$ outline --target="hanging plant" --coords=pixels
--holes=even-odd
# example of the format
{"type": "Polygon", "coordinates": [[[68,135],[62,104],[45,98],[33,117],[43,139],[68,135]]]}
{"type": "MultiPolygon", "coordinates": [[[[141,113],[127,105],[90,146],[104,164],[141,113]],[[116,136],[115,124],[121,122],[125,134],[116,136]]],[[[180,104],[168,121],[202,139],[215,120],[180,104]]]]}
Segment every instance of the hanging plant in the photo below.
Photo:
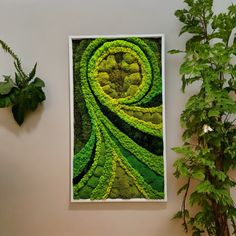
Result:
{"type": "Polygon", "coordinates": [[[186,178],[186,183],[179,189],[178,194],[183,194],[183,199],[181,209],[173,218],[182,218],[184,228],[187,233],[191,227],[192,235],[197,236],[206,233],[210,236],[223,236],[236,235],[236,225],[235,223],[236,211],[235,205],[230,194],[230,189],[236,185],[236,182],[229,176],[229,171],[236,167],[236,126],[235,122],[236,104],[235,94],[236,90],[236,67],[235,62],[236,48],[236,44],[232,42],[232,33],[236,26],[236,5],[230,5],[226,13],[214,14],[212,8],[213,4],[213,0],[185,0],[187,7],[174,13],[183,24],[180,34],[187,33],[192,36],[186,43],[186,50],[171,50],[170,53],[184,53],[184,57],[183,62],[180,68],[180,73],[182,77],[182,89],[184,93],[186,86],[198,81],[200,84],[199,92],[189,98],[184,110],[181,115],[181,123],[184,128],[183,139],[183,146],[174,148],[174,151],[181,155],[180,159],[176,160],[174,164],[176,178],[186,178]],[[231,229],[230,222],[234,231],[230,234],[231,229]],[[189,192],[190,186],[193,191],[189,192]],[[192,207],[197,206],[194,211],[192,207]]]}
{"type": "Polygon", "coordinates": [[[14,62],[15,71],[15,75],[14,79],[9,75],[3,75],[4,81],[0,83],[0,108],[12,107],[13,116],[19,126],[24,122],[25,118],[28,113],[33,111],[37,108],[40,103],[46,99],[44,92],[42,89],[45,85],[43,81],[39,78],[35,76],[36,72],[37,62],[31,72],[28,74],[23,71],[20,59],[18,57],[12,50],[4,41],[0,40],[0,44],[4,51],[10,55],[13,58],[14,62]]]}

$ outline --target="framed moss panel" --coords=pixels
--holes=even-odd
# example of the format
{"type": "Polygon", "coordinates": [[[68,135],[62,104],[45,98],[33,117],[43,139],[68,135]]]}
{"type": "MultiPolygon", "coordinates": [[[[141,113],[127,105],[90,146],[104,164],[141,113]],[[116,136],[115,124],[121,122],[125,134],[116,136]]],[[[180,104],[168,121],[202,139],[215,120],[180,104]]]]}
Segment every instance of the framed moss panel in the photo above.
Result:
{"type": "Polygon", "coordinates": [[[69,36],[70,60],[70,102],[71,124],[71,202],[108,201],[167,201],[166,190],[165,131],[164,62],[164,35],[116,35],[114,36],[69,36]]]}

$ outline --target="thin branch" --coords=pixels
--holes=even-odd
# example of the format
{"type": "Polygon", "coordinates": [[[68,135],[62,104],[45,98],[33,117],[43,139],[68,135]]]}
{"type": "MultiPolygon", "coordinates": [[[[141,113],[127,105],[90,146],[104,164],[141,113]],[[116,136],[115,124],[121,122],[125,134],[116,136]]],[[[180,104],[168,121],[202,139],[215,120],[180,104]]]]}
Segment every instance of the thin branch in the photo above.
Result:
{"type": "Polygon", "coordinates": [[[190,185],[190,181],[191,181],[190,177],[188,178],[187,187],[183,198],[181,210],[183,214],[183,222],[184,220],[183,224],[186,234],[188,231],[188,227],[186,219],[187,218],[186,215],[186,202],[189,189],[190,185]]]}

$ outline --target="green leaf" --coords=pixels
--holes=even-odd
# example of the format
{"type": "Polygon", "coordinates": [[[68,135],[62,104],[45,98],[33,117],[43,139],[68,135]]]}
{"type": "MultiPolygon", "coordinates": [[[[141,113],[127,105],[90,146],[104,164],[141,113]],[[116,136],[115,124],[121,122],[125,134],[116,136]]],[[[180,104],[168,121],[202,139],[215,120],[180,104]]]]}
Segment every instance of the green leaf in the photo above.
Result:
{"type": "Polygon", "coordinates": [[[20,102],[19,104],[17,104],[12,107],[12,111],[14,118],[18,124],[20,127],[24,121],[25,116],[25,112],[24,108],[20,102]]]}
{"type": "Polygon", "coordinates": [[[184,2],[188,4],[188,6],[192,7],[194,3],[194,0],[184,0],[184,2]]]}
{"type": "Polygon", "coordinates": [[[180,159],[179,159],[175,161],[174,166],[176,167],[177,173],[176,173],[177,175],[176,178],[178,175],[179,174],[184,177],[186,177],[190,176],[190,173],[188,168],[186,164],[180,159]]]}
{"type": "Polygon", "coordinates": [[[31,84],[32,85],[35,87],[40,87],[38,88],[45,87],[45,85],[44,81],[37,77],[35,79],[31,84]]]}
{"type": "Polygon", "coordinates": [[[204,170],[196,170],[198,171],[194,171],[192,174],[192,177],[197,180],[202,181],[206,178],[205,177],[204,170]]]}
{"type": "Polygon", "coordinates": [[[205,181],[204,181],[197,185],[199,186],[196,187],[196,191],[199,193],[210,193],[214,191],[214,186],[207,180],[205,181]]]}
{"type": "Polygon", "coordinates": [[[22,86],[23,79],[20,74],[15,72],[15,77],[16,85],[20,87],[22,86]]]}
{"type": "Polygon", "coordinates": [[[172,220],[175,219],[181,219],[183,216],[183,212],[182,211],[178,211],[173,217],[172,220]]]}
{"type": "Polygon", "coordinates": [[[188,183],[184,185],[178,190],[177,195],[181,194],[180,193],[188,188],[189,184],[188,183]]]}
{"type": "Polygon", "coordinates": [[[174,50],[169,50],[168,53],[173,54],[184,53],[184,51],[180,50],[172,49],[174,50]]]}
{"type": "Polygon", "coordinates": [[[209,109],[208,116],[211,117],[218,117],[220,115],[220,111],[217,109],[211,109],[210,111],[209,109]]]}
{"type": "Polygon", "coordinates": [[[4,76],[5,80],[4,82],[0,82],[0,95],[4,95],[9,94],[14,86],[14,83],[10,76],[4,76]]]}
{"type": "Polygon", "coordinates": [[[18,89],[17,89],[14,87],[9,94],[5,95],[0,95],[0,108],[10,107],[11,106],[16,103],[18,94],[19,93],[18,89]]]}
{"type": "Polygon", "coordinates": [[[37,63],[35,63],[35,64],[31,72],[30,72],[27,80],[28,82],[32,80],[34,77],[36,73],[37,63]]]}

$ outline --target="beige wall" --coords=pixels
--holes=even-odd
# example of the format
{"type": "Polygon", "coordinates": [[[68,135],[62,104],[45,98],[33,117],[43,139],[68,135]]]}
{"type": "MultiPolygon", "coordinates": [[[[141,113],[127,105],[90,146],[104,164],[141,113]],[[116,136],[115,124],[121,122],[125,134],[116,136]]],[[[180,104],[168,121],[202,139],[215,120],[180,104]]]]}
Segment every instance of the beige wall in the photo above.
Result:
{"type": "MultiPolygon", "coordinates": [[[[44,105],[28,118],[21,128],[17,126],[7,109],[0,109],[0,236],[142,236],[180,236],[184,234],[179,224],[170,220],[180,205],[180,198],[175,195],[179,185],[172,174],[173,170],[172,164],[177,155],[169,149],[181,143],[180,137],[181,131],[178,120],[187,96],[194,92],[195,88],[190,88],[185,96],[180,93],[180,79],[178,75],[178,67],[182,57],[166,55],[166,102],[168,197],[168,203],[139,203],[69,204],[69,197],[69,94],[68,35],[104,34],[149,34],[164,33],[166,37],[166,51],[173,48],[182,48],[184,44],[184,37],[178,38],[180,26],[173,14],[176,9],[182,7],[182,0],[94,0],[0,0],[0,38],[8,42],[21,57],[26,69],[31,69],[36,60],[38,64],[38,75],[45,80],[47,99],[44,105]]],[[[0,51],[0,74],[9,73],[11,70],[9,57],[0,51]]],[[[216,0],[215,8],[218,12],[229,4],[231,0],[216,0]]]]}

